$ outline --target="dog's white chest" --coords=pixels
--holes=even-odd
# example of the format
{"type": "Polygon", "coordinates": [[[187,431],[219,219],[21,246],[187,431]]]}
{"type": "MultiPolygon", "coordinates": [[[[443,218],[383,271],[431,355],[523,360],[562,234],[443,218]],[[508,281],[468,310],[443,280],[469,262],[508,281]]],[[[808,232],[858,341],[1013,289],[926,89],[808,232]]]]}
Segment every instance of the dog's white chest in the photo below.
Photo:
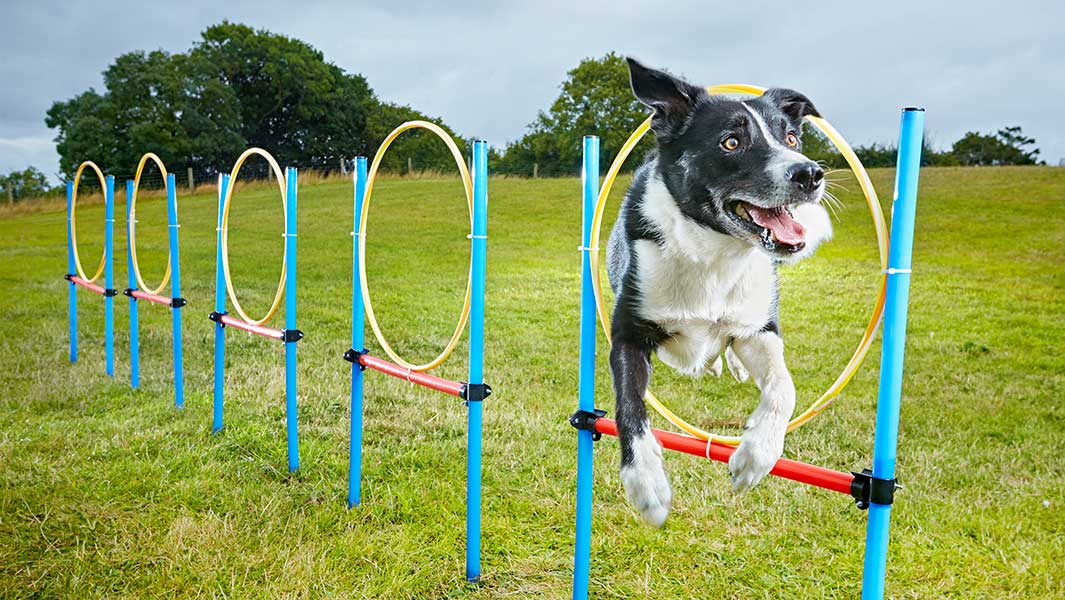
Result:
{"type": "Polygon", "coordinates": [[[639,274],[639,312],[641,317],[658,324],[671,333],[683,333],[693,328],[729,336],[748,335],[760,329],[767,323],[774,298],[772,265],[769,258],[752,249],[718,255],[707,261],[694,260],[670,247],[661,247],[649,240],[639,240],[634,247],[639,274]]]}

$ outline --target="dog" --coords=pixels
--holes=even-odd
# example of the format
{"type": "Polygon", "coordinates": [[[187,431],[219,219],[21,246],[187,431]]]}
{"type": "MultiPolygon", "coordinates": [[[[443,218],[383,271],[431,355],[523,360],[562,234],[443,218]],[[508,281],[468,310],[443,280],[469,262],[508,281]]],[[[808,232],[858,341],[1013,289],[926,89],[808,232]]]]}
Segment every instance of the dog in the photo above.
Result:
{"type": "Polygon", "coordinates": [[[722,373],[722,354],[733,376],[742,383],[749,375],[760,390],[760,403],[747,419],[740,443],[729,462],[732,487],[739,492],[758,484],[782,454],[785,434],[795,403],[795,387],[785,362],[778,312],[777,265],[807,258],[832,235],[831,220],[821,203],[826,185],[822,166],[800,153],[803,117],[820,115],[805,94],[777,87],[749,100],[709,95],[705,89],[629,58],[628,63],[632,92],[650,110],[656,146],[635,174],[609,238],[607,256],[609,280],[615,294],[610,359],[621,451],[621,477],[627,497],[649,524],[660,528],[669,513],[673,496],[664,467],[661,448],[650,428],[644,398],[652,372],[651,353],[680,373],[694,377],[722,373]]]}

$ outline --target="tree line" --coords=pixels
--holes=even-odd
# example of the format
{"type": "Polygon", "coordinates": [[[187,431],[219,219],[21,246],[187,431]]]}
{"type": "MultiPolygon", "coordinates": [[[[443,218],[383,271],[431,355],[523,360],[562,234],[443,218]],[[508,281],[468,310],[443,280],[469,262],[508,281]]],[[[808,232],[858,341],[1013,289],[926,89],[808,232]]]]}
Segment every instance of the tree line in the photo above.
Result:
{"type": "MultiPolygon", "coordinates": [[[[411,107],[380,100],[362,75],[349,73],[327,61],[321,52],[300,40],[226,21],[206,29],[186,53],[136,51],[121,55],[103,73],[104,91],[88,90],[69,99],[53,103],[44,122],[55,130],[61,177],[70,178],[82,160],[91,160],[118,179],[132,178],[139,157],[153,151],[177,174],[191,167],[201,180],[229,167],[237,155],[250,145],[268,148],[281,164],[330,170],[339,169],[356,154],[372,156],[385,136],[399,123],[416,118],[436,122],[451,134],[465,155],[470,144],[437,118],[428,117],[411,107]]],[[[572,176],[580,172],[583,135],[599,135],[604,171],[634,128],[649,114],[631,93],[624,57],[610,52],[602,57],[582,60],[562,81],[558,97],[529,124],[520,138],[502,148],[491,149],[492,172],[523,176],[572,176]]],[[[1006,127],[993,133],[968,132],[944,151],[926,147],[923,159],[927,165],[998,165],[1041,164],[1035,142],[1017,127],[1006,127]]],[[[416,133],[397,139],[381,168],[403,174],[407,169],[451,171],[452,155],[434,136],[416,133]]],[[[0,198],[15,200],[46,194],[50,186],[44,174],[32,168],[0,177],[0,198]]],[[[831,144],[811,127],[804,134],[804,153],[833,167],[847,166],[831,144]]],[[[867,167],[894,167],[896,147],[876,143],[853,148],[867,167]]],[[[648,135],[635,152],[641,156],[653,143],[648,135]]],[[[635,169],[639,160],[629,160],[625,170],[635,169]]],[[[266,173],[264,164],[248,167],[266,173]]]]}

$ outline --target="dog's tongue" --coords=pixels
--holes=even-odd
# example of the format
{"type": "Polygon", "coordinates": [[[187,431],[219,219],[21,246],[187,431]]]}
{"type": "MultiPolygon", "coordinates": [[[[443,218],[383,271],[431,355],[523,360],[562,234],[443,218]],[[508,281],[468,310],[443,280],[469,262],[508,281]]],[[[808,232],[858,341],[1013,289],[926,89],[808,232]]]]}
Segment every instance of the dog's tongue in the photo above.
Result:
{"type": "Polygon", "coordinates": [[[776,241],[793,246],[804,243],[805,237],[804,227],[799,223],[785,210],[781,207],[775,208],[764,208],[748,204],[746,207],[754,222],[763,227],[767,228],[773,235],[776,241]]]}

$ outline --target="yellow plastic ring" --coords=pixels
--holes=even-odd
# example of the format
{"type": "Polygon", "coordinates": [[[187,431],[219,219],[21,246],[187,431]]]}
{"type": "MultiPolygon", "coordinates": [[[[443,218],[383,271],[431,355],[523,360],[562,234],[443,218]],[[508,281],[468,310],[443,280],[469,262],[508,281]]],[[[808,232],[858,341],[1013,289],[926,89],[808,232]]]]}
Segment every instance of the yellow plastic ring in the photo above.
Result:
{"type": "MultiPolygon", "coordinates": [[[[884,310],[886,278],[881,276],[877,297],[871,317],[862,338],[847,365],[832,385],[805,411],[791,420],[787,429],[789,433],[825,410],[851,380],[870,349],[884,310]]],[[[877,238],[881,270],[887,269],[888,241],[888,229],[874,188],[862,164],[842,135],[823,118],[807,116],[806,119],[828,137],[843,156],[858,180],[871,214],[877,238]]],[[[651,119],[649,117],[632,133],[619,152],[607,173],[599,193],[593,220],[590,247],[599,248],[600,232],[606,203],[615,180],[625,160],[650,128],[651,119]]],[[[740,437],[717,435],[692,425],[673,412],[648,389],[646,399],[658,413],[678,428],[691,435],[704,440],[711,440],[735,446],[740,442],[740,437]]],[[[597,275],[592,278],[598,315],[606,338],[610,341],[610,322],[605,306],[599,274],[599,254],[591,251],[591,269],[597,275]]],[[[761,95],[766,88],[743,84],[728,84],[707,87],[709,94],[740,94],[761,95]]]]}
{"type": "Polygon", "coordinates": [[[167,189],[167,181],[168,173],[161,159],[153,153],[147,153],[142,156],[138,165],[133,183],[133,189],[130,201],[129,214],[128,218],[130,254],[133,272],[137,282],[141,289],[153,295],[157,295],[165,288],[171,276],[171,258],[168,245],[168,254],[165,272],[161,284],[153,290],[144,282],[139,266],[136,247],[136,202],[139,189],[139,181],[142,175],[144,168],[149,160],[153,161],[158,167],[161,173],[164,184],[164,189],[167,189]]]}
{"type": "Polygon", "coordinates": [[[368,174],[360,219],[359,238],[359,274],[366,315],[376,338],[388,356],[396,363],[412,371],[421,372],[428,371],[442,364],[454,350],[460,340],[469,318],[472,287],[472,263],[468,279],[460,318],[451,338],[441,353],[431,361],[418,365],[406,361],[395,352],[385,337],[376,319],[371,300],[366,271],[366,247],[368,212],[373,188],[382,159],[392,142],[405,131],[418,128],[425,129],[435,134],[447,145],[455,160],[463,182],[472,228],[473,208],[473,197],[471,177],[461,153],[454,141],[443,129],[432,123],[424,121],[408,121],[395,128],[383,141],[374,158],[368,174]]]}
{"type": "Polygon", "coordinates": [[[283,252],[281,275],[277,290],[271,306],[265,316],[257,320],[250,318],[242,308],[237,298],[231,278],[229,262],[228,241],[229,214],[232,196],[240,169],[246,160],[253,155],[262,156],[269,164],[277,180],[281,194],[283,213],[287,205],[286,178],[275,159],[266,151],[256,147],[245,150],[239,157],[232,170],[223,205],[223,212],[221,228],[222,262],[225,281],[229,298],[233,305],[236,312],[245,322],[255,325],[261,325],[265,323],[275,314],[279,307],[284,293],[284,284],[287,266],[287,262],[283,252]]]}
{"type": "Polygon", "coordinates": [[[70,220],[70,237],[76,271],[80,278],[89,282],[94,282],[104,273],[106,260],[106,248],[94,276],[90,279],[86,274],[83,268],[78,251],[76,232],[76,217],[75,213],[79,184],[84,169],[91,168],[96,174],[101,185],[101,190],[105,195],[107,189],[106,180],[100,168],[91,161],[85,161],[79,165],[74,176],[71,199],[70,220]]]}

